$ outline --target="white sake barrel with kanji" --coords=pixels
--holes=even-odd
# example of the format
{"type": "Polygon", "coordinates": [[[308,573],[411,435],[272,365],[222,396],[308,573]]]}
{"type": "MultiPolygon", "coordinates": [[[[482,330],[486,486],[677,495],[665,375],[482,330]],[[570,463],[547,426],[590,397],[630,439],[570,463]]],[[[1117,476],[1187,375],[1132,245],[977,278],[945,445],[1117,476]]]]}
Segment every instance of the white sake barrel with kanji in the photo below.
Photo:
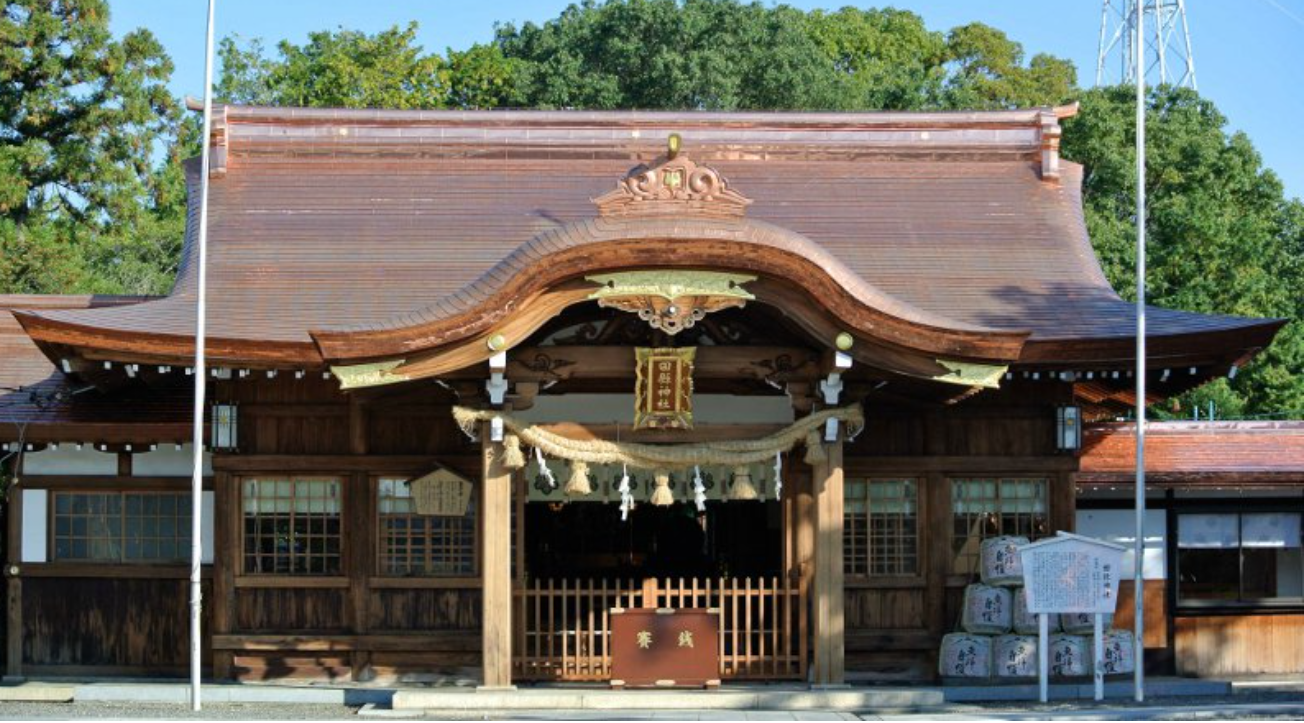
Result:
{"type": "Polygon", "coordinates": [[[1000,536],[983,540],[980,547],[981,564],[980,569],[982,582],[989,585],[1016,586],[1023,584],[1023,570],[1018,548],[1029,543],[1028,538],[1016,536],[1000,536]]]}
{"type": "Polygon", "coordinates": [[[1036,636],[1022,635],[1002,635],[995,638],[993,665],[996,677],[1010,678],[1036,677],[1038,670],[1038,640],[1036,636]]]}
{"type": "Polygon", "coordinates": [[[943,677],[972,678],[987,678],[991,676],[992,654],[992,637],[962,633],[953,633],[943,636],[939,658],[939,674],[943,677]]]}
{"type": "Polygon", "coordinates": [[[1048,645],[1050,672],[1054,677],[1076,677],[1090,675],[1092,650],[1089,638],[1077,635],[1058,634],[1050,637],[1048,645]]]}
{"type": "MultiPolygon", "coordinates": [[[[1094,613],[1061,613],[1059,616],[1061,629],[1066,633],[1080,635],[1094,635],[1094,613]]],[[[1113,621],[1113,614],[1104,614],[1102,622],[1102,628],[1107,631],[1111,628],[1113,621]]]]}
{"type": "Polygon", "coordinates": [[[965,587],[962,617],[962,627],[968,633],[994,635],[1008,633],[1012,625],[1013,603],[1010,589],[976,583],[965,587]]]}
{"type": "MultiPolygon", "coordinates": [[[[1103,636],[1103,672],[1107,675],[1132,673],[1135,669],[1135,643],[1132,631],[1124,630],[1107,630],[1103,636]]],[[[1088,659],[1094,659],[1094,636],[1089,636],[1087,640],[1088,659]]]]}
{"type": "MultiPolygon", "coordinates": [[[[1029,612],[1027,605],[1026,587],[1014,588],[1013,596],[1014,600],[1014,608],[1012,622],[1013,632],[1020,634],[1034,635],[1038,633],[1038,625],[1037,614],[1029,612]]],[[[1059,614],[1048,614],[1048,633],[1057,633],[1060,628],[1059,614]]]]}

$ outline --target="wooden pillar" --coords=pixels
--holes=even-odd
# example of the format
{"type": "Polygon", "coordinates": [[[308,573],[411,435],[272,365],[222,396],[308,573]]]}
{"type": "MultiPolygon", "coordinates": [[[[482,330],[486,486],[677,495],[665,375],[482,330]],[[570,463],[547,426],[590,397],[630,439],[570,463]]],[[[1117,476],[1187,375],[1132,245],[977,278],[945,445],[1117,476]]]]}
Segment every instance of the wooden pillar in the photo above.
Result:
{"type": "MultiPolygon", "coordinates": [[[[6,569],[7,587],[7,617],[6,680],[21,680],[23,676],[23,642],[22,581],[20,576],[13,575],[6,569]]],[[[23,506],[22,502],[23,492],[21,485],[14,485],[8,492],[8,540],[6,560],[10,569],[15,568],[22,574],[21,549],[23,506]]],[[[15,477],[21,479],[21,469],[15,469],[15,477]]]]}
{"type": "Polygon", "coordinates": [[[813,583],[814,641],[814,673],[812,682],[816,685],[842,685],[845,681],[844,577],[842,547],[843,527],[843,446],[841,440],[825,446],[827,460],[814,466],[813,479],[815,502],[815,559],[813,583]]]}
{"type": "MultiPolygon", "coordinates": [[[[795,478],[795,495],[790,496],[795,522],[793,533],[793,566],[798,575],[799,599],[804,607],[798,621],[799,650],[801,658],[800,667],[802,678],[806,679],[809,661],[807,655],[810,632],[809,625],[809,604],[814,574],[816,529],[815,506],[812,476],[804,464],[797,475],[788,474],[789,478],[795,478]]],[[[798,465],[787,464],[789,471],[798,465]]]]}
{"type": "Polygon", "coordinates": [[[511,670],[512,604],[511,550],[511,501],[512,474],[502,466],[502,445],[490,441],[488,424],[481,427],[483,470],[481,485],[482,553],[481,557],[482,603],[483,689],[512,688],[511,670]]]}
{"type": "MultiPolygon", "coordinates": [[[[242,564],[239,553],[241,549],[240,531],[242,520],[242,511],[240,505],[239,479],[223,471],[214,471],[214,541],[212,615],[213,637],[223,636],[234,632],[235,580],[237,566],[242,564]]],[[[218,649],[214,647],[212,658],[213,662],[213,677],[219,680],[232,678],[234,669],[234,651],[218,649]]]]}

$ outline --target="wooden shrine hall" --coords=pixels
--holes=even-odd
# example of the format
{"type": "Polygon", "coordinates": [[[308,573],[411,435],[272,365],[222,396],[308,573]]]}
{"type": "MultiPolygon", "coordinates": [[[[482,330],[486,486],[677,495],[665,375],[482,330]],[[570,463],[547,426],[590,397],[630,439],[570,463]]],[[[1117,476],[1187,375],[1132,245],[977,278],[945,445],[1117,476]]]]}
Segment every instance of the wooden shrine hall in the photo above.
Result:
{"type": "MultiPolygon", "coordinates": [[[[214,678],[426,681],[465,676],[491,687],[546,681],[610,681],[621,656],[614,617],[632,610],[699,611],[720,680],[931,680],[942,635],[955,627],[963,587],[974,579],[981,540],[998,535],[1046,536],[1077,526],[1082,424],[1122,416],[1133,403],[1134,309],[1106,283],[1083,224],[1081,167],[1059,159],[1060,124],[1076,107],[968,113],[795,114],[370,111],[220,106],[214,113],[208,270],[209,428],[203,508],[205,660],[214,678]]],[[[199,163],[190,163],[191,219],[176,287],[166,298],[0,296],[0,436],[8,479],[6,664],[9,675],[177,675],[186,668],[191,391],[193,384],[199,163]]],[[[1156,401],[1229,373],[1267,345],[1284,321],[1150,310],[1150,387],[1156,401]]]]}

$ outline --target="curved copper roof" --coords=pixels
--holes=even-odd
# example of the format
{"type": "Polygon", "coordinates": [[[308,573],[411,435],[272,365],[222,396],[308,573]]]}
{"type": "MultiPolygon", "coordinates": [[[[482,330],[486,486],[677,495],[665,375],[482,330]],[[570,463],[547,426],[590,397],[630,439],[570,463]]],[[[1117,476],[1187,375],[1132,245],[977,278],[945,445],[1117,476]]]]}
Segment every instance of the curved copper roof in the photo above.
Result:
{"type": "MultiPolygon", "coordinates": [[[[590,200],[608,191],[632,166],[658,156],[670,131],[679,132],[693,157],[720,170],[749,199],[748,222],[788,232],[811,243],[785,252],[806,257],[868,309],[937,329],[998,339],[1030,332],[1019,359],[1045,364],[1125,360],[1133,327],[1133,307],[1110,290],[1092,251],[1082,218],[1080,167],[1061,162],[1058,177],[1042,172],[1060,129],[1053,109],[955,114],[766,114],[341,111],[226,107],[218,110],[219,171],[210,188],[210,349],[218,361],[305,364],[322,362],[312,329],[328,349],[345,329],[375,331],[451,317],[475,306],[531,242],[583,227],[596,216],[590,200]]],[[[105,353],[187,356],[194,325],[192,242],[172,296],[122,308],[28,311],[18,315],[31,336],[44,344],[93,347],[105,353]]],[[[1176,358],[1186,354],[1238,355],[1265,345],[1282,322],[1155,310],[1149,328],[1176,358]]],[[[604,229],[592,237],[612,240],[604,229]]]]}

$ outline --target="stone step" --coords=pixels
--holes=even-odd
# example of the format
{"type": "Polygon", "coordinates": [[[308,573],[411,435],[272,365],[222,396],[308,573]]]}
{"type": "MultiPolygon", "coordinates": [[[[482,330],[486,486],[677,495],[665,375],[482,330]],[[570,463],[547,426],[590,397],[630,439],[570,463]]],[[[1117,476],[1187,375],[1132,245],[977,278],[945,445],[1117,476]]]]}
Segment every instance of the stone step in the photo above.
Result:
{"type": "Polygon", "coordinates": [[[775,687],[738,690],[723,689],[711,691],[683,690],[614,690],[566,688],[499,690],[469,690],[450,689],[422,690],[402,689],[394,693],[391,705],[394,710],[465,711],[474,710],[765,710],[773,711],[874,709],[879,710],[916,710],[941,706],[945,703],[943,693],[935,688],[874,688],[823,690],[775,687]]]}

